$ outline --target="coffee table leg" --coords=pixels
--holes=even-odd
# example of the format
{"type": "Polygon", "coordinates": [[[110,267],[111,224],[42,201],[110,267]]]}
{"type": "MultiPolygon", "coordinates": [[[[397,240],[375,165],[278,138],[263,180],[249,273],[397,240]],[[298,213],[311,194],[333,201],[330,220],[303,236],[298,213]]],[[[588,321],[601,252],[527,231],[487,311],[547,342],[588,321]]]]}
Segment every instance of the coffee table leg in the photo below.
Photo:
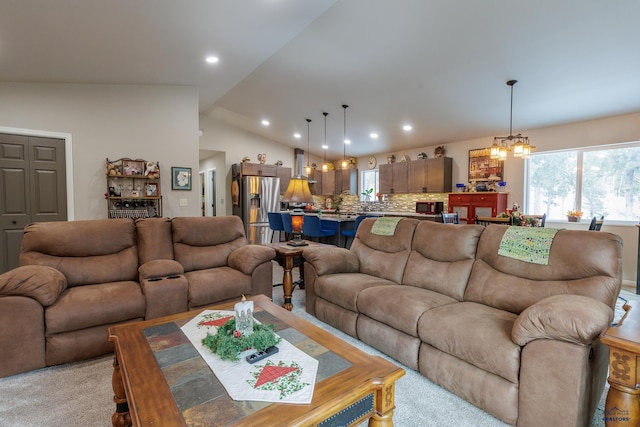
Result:
{"type": "Polygon", "coordinates": [[[283,268],[284,272],[283,277],[283,286],[284,302],[283,307],[288,310],[291,311],[293,307],[292,301],[293,283],[292,268],[293,270],[294,259],[292,256],[286,255],[284,257],[283,268]]]}
{"type": "Polygon", "coordinates": [[[394,381],[389,384],[385,384],[381,389],[376,392],[376,400],[375,404],[376,412],[369,420],[368,427],[393,427],[393,412],[395,408],[395,390],[394,381]]]}
{"type": "Polygon", "coordinates": [[[114,393],[114,397],[113,399],[116,404],[116,411],[112,416],[112,425],[115,427],[128,427],[132,425],[132,423],[130,415],[119,364],[116,353],[114,356],[113,366],[112,385],[114,393]]]}

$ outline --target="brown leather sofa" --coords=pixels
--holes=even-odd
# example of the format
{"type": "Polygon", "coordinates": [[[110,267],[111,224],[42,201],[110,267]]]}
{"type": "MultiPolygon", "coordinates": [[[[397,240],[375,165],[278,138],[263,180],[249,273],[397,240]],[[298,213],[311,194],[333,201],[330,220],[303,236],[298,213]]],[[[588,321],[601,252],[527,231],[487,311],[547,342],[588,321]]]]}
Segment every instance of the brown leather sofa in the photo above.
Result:
{"type": "Polygon", "coordinates": [[[235,216],[217,217],[151,218],[138,220],[120,219],[35,223],[25,227],[19,267],[0,276],[0,377],[58,364],[86,359],[112,352],[112,345],[107,340],[106,328],[112,325],[142,320],[185,311],[227,300],[239,299],[243,295],[272,294],[272,261],[276,253],[271,248],[247,244],[241,219],[235,216]]]}
{"type": "Polygon", "coordinates": [[[382,351],[431,380],[509,424],[521,426],[588,426],[604,387],[608,365],[608,348],[599,341],[600,333],[610,325],[622,277],[622,239],[615,234],[564,230],[557,231],[550,248],[548,265],[535,264],[497,254],[507,226],[452,225],[409,219],[400,220],[393,236],[381,236],[370,233],[375,219],[367,219],[361,223],[351,248],[305,248],[306,310],[321,320],[382,351]]]}

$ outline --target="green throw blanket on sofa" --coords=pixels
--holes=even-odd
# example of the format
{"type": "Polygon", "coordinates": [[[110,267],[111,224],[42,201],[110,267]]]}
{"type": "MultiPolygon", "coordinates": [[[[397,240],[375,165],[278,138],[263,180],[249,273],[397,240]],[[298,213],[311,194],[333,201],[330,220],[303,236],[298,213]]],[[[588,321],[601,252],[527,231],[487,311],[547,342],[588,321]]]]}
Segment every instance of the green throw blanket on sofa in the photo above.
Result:
{"type": "Polygon", "coordinates": [[[549,253],[552,242],[558,230],[538,227],[527,227],[509,226],[505,232],[502,238],[498,252],[499,255],[512,258],[531,263],[544,265],[548,265],[549,253]]]}
{"type": "Polygon", "coordinates": [[[393,236],[397,225],[402,218],[400,217],[383,217],[376,219],[371,229],[371,234],[379,235],[384,236],[393,236]]]}

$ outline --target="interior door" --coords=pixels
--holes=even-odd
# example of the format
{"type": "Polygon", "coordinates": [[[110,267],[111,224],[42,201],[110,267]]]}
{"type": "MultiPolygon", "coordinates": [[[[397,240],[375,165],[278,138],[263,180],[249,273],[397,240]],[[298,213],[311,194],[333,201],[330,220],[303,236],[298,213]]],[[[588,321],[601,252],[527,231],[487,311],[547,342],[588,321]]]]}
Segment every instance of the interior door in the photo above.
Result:
{"type": "Polygon", "coordinates": [[[0,273],[18,266],[20,248],[24,227],[32,222],[51,221],[63,221],[67,219],[65,148],[65,141],[60,139],[6,134],[0,134],[0,273]]]}

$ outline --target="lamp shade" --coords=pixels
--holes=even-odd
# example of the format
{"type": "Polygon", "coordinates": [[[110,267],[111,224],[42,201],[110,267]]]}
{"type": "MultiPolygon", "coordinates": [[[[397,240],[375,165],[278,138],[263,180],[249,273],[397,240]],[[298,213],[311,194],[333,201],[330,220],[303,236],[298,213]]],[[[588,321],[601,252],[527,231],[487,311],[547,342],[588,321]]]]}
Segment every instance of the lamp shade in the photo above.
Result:
{"type": "Polygon", "coordinates": [[[313,197],[310,191],[307,178],[298,176],[291,178],[287,189],[285,193],[281,199],[283,202],[298,203],[313,203],[313,197]]]}

